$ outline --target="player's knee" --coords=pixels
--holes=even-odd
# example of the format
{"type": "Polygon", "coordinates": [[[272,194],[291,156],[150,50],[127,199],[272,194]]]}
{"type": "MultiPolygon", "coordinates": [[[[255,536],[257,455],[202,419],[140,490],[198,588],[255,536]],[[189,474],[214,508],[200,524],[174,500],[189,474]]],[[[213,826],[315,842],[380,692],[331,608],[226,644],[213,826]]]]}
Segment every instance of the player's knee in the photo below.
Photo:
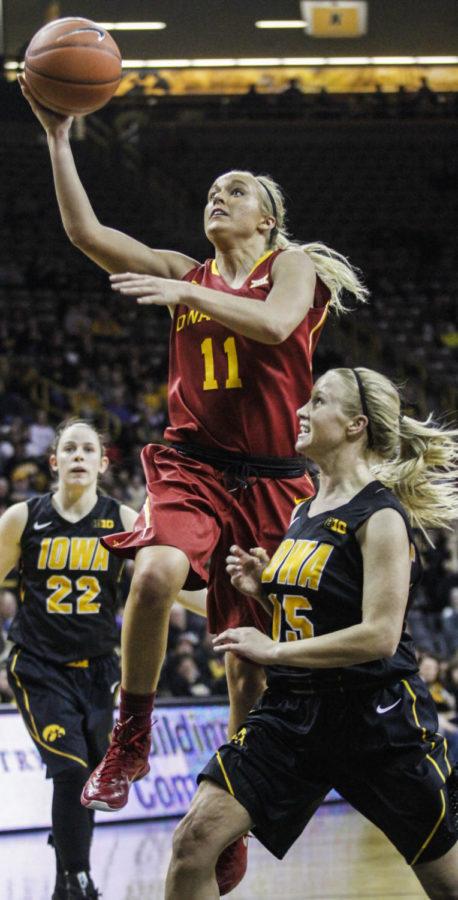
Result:
{"type": "Polygon", "coordinates": [[[218,852],[214,839],[215,831],[210,822],[210,816],[208,820],[191,810],[179,824],[174,834],[173,841],[173,856],[175,864],[185,869],[201,868],[207,864],[214,865],[218,852]]]}
{"type": "Polygon", "coordinates": [[[166,559],[156,564],[142,564],[135,569],[131,584],[130,593],[131,602],[141,605],[155,603],[159,604],[172,603],[183,584],[183,578],[179,569],[174,565],[172,560],[166,559]]]}

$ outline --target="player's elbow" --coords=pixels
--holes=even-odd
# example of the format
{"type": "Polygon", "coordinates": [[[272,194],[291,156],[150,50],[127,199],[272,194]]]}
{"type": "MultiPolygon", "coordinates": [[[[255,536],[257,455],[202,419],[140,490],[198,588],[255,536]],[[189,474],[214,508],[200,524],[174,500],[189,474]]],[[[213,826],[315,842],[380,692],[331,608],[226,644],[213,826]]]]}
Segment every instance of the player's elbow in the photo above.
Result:
{"type": "Polygon", "coordinates": [[[67,236],[73,245],[83,252],[89,254],[94,251],[95,247],[103,242],[102,227],[97,218],[91,216],[85,217],[83,216],[78,219],[74,218],[70,220],[64,221],[64,226],[67,236]]]}
{"type": "Polygon", "coordinates": [[[84,253],[91,243],[91,237],[87,230],[79,224],[74,222],[65,224],[65,231],[68,238],[72,244],[84,253]]]}
{"type": "Polygon", "coordinates": [[[372,633],[370,642],[374,655],[374,659],[390,658],[394,656],[398,647],[400,638],[400,633],[392,627],[386,626],[377,626],[372,633]]]}
{"type": "Polygon", "coordinates": [[[398,647],[399,643],[399,638],[392,638],[389,640],[385,640],[383,643],[383,651],[381,654],[381,658],[390,658],[394,656],[398,647]]]}
{"type": "Polygon", "coordinates": [[[284,322],[276,320],[265,323],[265,330],[264,328],[265,338],[264,343],[274,345],[279,345],[288,339],[293,331],[295,326],[288,322],[284,322]]]}

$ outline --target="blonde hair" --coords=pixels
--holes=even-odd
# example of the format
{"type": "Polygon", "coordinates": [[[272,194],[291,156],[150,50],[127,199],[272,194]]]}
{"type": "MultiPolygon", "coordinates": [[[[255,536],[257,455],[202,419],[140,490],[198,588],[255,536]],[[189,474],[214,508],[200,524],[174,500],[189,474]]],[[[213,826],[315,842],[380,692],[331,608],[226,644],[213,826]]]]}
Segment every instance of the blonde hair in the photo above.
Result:
{"type": "Polygon", "coordinates": [[[303,244],[290,238],[286,225],[286,210],[284,196],[278,184],[268,175],[254,176],[250,171],[242,174],[252,175],[263,190],[259,191],[262,211],[269,215],[274,215],[276,223],[270,234],[270,240],[269,245],[271,249],[287,249],[292,248],[301,249],[309,255],[315,267],[316,273],[330,291],[330,308],[337,314],[350,311],[345,305],[342,299],[342,291],[347,291],[354,296],[357,301],[363,303],[367,302],[369,293],[361,280],[359,271],[353,267],[346,257],[321,242],[314,242],[303,244]]]}
{"type": "Polygon", "coordinates": [[[355,370],[347,368],[333,369],[345,383],[345,398],[342,405],[346,414],[350,416],[361,414],[363,404],[355,373],[359,376],[370,427],[368,431],[368,448],[374,456],[372,468],[375,477],[392,490],[408,513],[412,526],[423,530],[429,527],[450,527],[450,523],[458,516],[458,429],[447,429],[434,423],[431,415],[423,422],[401,414],[401,399],[398,389],[389,379],[374,370],[359,367],[355,370]]]}

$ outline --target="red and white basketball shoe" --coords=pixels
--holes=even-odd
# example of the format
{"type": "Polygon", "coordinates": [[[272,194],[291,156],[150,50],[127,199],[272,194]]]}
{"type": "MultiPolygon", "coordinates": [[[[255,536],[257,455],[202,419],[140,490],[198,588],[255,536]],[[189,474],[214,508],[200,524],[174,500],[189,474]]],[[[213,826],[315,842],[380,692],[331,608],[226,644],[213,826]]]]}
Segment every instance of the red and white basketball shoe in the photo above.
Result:
{"type": "Polygon", "coordinates": [[[229,845],[219,856],[215,869],[216,878],[219,890],[221,896],[230,893],[241,881],[246,874],[247,862],[248,835],[244,835],[229,845]]]}
{"type": "Polygon", "coordinates": [[[109,811],[116,811],[122,808],[127,804],[130,785],[147,774],[150,769],[148,759],[151,745],[150,728],[136,729],[133,725],[133,719],[131,718],[123,722],[117,722],[113,730],[111,743],[102,761],[96,768],[84,786],[81,796],[81,804],[88,808],[109,811]]]}

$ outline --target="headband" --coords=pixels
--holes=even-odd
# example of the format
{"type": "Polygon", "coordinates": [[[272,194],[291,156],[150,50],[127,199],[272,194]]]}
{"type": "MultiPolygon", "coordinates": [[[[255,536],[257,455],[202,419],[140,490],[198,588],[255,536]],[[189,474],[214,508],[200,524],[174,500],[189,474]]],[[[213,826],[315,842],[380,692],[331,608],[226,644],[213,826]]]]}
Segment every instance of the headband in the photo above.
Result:
{"type": "Polygon", "coordinates": [[[276,223],[271,233],[271,238],[275,233],[278,229],[277,228],[277,220],[278,216],[276,203],[274,197],[272,193],[265,183],[258,178],[258,182],[259,182],[266,192],[269,198],[272,208],[273,215],[276,221],[276,223]]]}
{"type": "Polygon", "coordinates": [[[356,369],[351,369],[354,375],[357,383],[360,399],[363,414],[367,417],[367,436],[368,440],[367,442],[368,448],[371,448],[373,444],[371,424],[370,418],[368,410],[366,397],[362,380],[359,374],[356,369]]]}

